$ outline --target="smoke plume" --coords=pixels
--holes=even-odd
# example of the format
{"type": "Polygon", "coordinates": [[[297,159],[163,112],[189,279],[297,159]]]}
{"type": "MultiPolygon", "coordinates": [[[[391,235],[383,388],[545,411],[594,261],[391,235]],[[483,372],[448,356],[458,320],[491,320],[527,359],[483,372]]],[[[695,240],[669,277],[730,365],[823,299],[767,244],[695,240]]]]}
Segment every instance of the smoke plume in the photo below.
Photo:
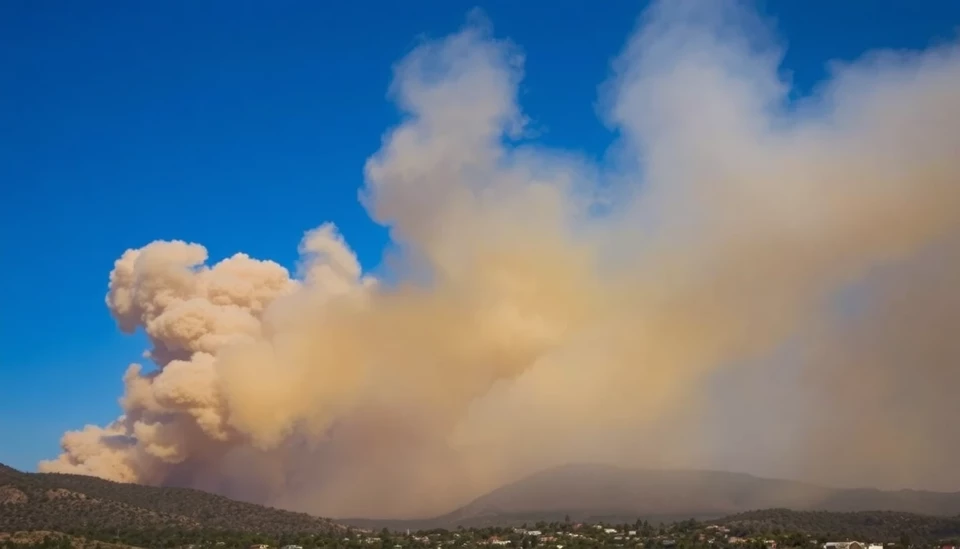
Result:
{"type": "Polygon", "coordinates": [[[634,466],[743,469],[833,483],[960,490],[960,471],[950,459],[960,451],[958,342],[960,257],[960,50],[953,42],[917,52],[874,52],[853,63],[832,65],[830,78],[805,100],[791,100],[789,79],[778,70],[783,52],[768,22],[739,3],[668,1],[648,7],[600,91],[604,119],[619,136],[607,162],[593,163],[573,151],[550,150],[527,138],[527,120],[517,101],[524,55],[477,17],[452,36],[422,43],[395,66],[390,95],[404,116],[366,163],[362,200],[374,221],[387,226],[403,259],[389,283],[367,275],[334,225],[327,223],[303,236],[298,272],[241,254],[210,265],[204,246],[180,242],[154,242],[121,255],[111,274],[106,303],[123,332],[145,331],[156,368],[129,366],[121,416],[115,423],[65,434],[62,454],[40,468],[134,482],[185,485],[330,516],[411,517],[441,513],[517,476],[566,462],[592,461],[634,466]]]}

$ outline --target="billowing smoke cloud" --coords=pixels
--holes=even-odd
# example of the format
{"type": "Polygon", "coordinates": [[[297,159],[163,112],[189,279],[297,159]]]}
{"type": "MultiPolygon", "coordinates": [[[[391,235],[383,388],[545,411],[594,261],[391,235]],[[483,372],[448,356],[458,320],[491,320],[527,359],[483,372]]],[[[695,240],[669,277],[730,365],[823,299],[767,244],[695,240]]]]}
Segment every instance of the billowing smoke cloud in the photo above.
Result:
{"type": "Polygon", "coordinates": [[[117,480],[188,485],[331,516],[422,516],[441,512],[521,474],[573,460],[641,466],[741,468],[828,482],[960,489],[960,470],[951,462],[960,447],[957,367],[960,265],[952,248],[960,234],[960,54],[955,43],[915,53],[881,52],[833,69],[832,76],[812,98],[789,102],[790,83],[777,71],[782,53],[764,20],[734,2],[669,2],[649,7],[601,91],[605,118],[621,135],[608,164],[594,165],[571,152],[546,149],[523,139],[526,120],[516,98],[523,67],[522,53],[478,20],[445,39],[423,43],[397,65],[390,94],[405,115],[365,166],[364,202],[374,220],[388,226],[404,260],[395,283],[369,278],[333,225],[326,224],[304,236],[298,273],[239,254],[208,267],[202,245],[159,241],[122,255],[111,274],[107,303],[122,331],[144,330],[151,340],[155,371],[132,365],[125,376],[124,414],[115,424],[65,434],[63,454],[40,469],[91,474],[117,480]]]}

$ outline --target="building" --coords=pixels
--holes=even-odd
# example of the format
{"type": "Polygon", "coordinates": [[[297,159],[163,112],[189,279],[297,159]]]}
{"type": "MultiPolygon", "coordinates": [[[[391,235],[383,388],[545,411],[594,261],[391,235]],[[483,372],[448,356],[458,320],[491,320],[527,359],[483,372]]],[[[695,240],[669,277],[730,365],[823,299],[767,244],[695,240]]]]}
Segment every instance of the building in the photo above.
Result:
{"type": "Polygon", "coordinates": [[[855,541],[846,541],[844,542],[828,542],[823,544],[823,549],[866,549],[865,544],[855,541]]]}

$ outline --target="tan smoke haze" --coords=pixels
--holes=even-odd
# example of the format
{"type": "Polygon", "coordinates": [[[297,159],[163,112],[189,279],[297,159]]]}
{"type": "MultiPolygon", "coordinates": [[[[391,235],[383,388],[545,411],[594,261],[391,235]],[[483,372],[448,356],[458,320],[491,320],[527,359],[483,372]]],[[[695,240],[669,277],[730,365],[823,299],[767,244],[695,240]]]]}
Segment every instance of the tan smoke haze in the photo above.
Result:
{"type": "Polygon", "coordinates": [[[960,489],[959,431],[960,318],[960,48],[950,43],[919,52],[879,52],[832,68],[829,80],[804,101],[788,101],[790,78],[779,71],[782,50],[766,22],[739,3],[669,1],[648,8],[601,89],[602,115],[619,136],[608,160],[598,165],[573,152],[546,149],[532,142],[517,98],[524,56],[477,17],[452,36],[422,44],[396,64],[390,95],[405,115],[365,166],[363,201],[374,221],[388,226],[402,260],[390,282],[367,276],[334,225],[325,224],[303,237],[298,272],[241,254],[210,265],[202,245],[159,241],[124,253],[111,271],[107,305],[123,331],[147,333],[155,368],[128,367],[122,417],[113,424],[65,434],[62,455],[40,468],[148,483],[186,485],[329,516],[413,517],[441,513],[520,475],[567,462],[603,462],[630,466],[730,468],[844,485],[960,489]]]}

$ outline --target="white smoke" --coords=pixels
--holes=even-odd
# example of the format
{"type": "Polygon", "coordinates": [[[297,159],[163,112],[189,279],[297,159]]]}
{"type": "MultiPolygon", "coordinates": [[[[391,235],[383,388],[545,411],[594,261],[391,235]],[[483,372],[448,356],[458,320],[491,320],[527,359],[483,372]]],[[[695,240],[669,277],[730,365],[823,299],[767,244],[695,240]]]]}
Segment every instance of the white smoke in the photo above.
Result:
{"type": "MultiPolygon", "coordinates": [[[[777,71],[782,54],[762,18],[735,2],[663,1],[648,8],[604,89],[606,117],[621,133],[617,166],[591,165],[574,155],[520,140],[526,120],[516,98],[524,61],[516,45],[493,38],[488,24],[474,21],[450,37],[422,44],[396,65],[391,94],[405,116],[365,167],[364,201],[373,219],[389,227],[411,277],[386,286],[369,277],[331,223],[306,234],[299,247],[302,259],[295,279],[280,265],[239,254],[208,267],[202,245],[161,241],[124,253],[111,272],[107,304],[123,331],[143,330],[149,336],[155,373],[132,364],[125,375],[124,415],[114,425],[67,433],[60,458],[40,464],[42,470],[89,474],[122,481],[188,485],[331,516],[422,516],[443,511],[519,475],[562,462],[586,460],[649,466],[730,466],[745,460],[757,468],[812,478],[960,489],[960,470],[869,441],[909,439],[926,454],[955,452],[960,442],[955,432],[917,428],[956,416],[960,406],[941,389],[958,377],[951,337],[925,339],[921,355],[923,383],[911,383],[918,404],[905,419],[879,407],[869,419],[857,414],[873,387],[883,391],[912,378],[912,327],[893,314],[877,325],[839,315],[831,302],[839,292],[870,278],[880,266],[913,265],[951,276],[955,262],[930,262],[927,250],[960,234],[960,51],[955,44],[913,53],[878,53],[837,69],[822,91],[794,109],[787,100],[789,85],[777,71]],[[779,350],[799,336],[830,359],[802,361],[803,385],[769,381],[715,397],[716,380],[748,378],[766,379],[779,350]],[[749,420],[727,426],[729,437],[711,436],[718,417],[735,417],[732,403],[754,401],[771,408],[792,392],[811,397],[772,426],[749,420]],[[817,423],[814,399],[853,377],[865,388],[828,404],[842,432],[817,423]],[[876,336],[903,351],[871,373],[858,360],[876,336]],[[784,446],[753,455],[736,434],[791,432],[784,446]],[[840,432],[850,452],[831,466],[813,467],[793,456],[822,457],[840,432]],[[867,331],[848,341],[831,337],[853,323],[867,331]]],[[[917,297],[908,319],[944,330],[942,313],[923,323],[935,303],[953,309],[954,301],[917,297]]],[[[893,282],[874,292],[877,304],[904,291],[893,282]]]]}

